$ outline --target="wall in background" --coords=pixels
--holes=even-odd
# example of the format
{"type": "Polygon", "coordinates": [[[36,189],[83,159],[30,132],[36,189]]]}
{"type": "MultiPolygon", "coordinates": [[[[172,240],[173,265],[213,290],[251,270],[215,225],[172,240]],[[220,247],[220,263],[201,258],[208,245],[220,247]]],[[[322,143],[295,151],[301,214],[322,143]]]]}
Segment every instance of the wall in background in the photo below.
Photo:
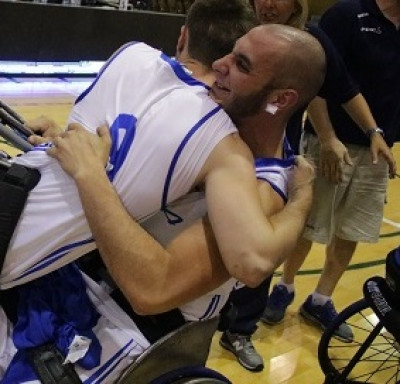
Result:
{"type": "Polygon", "coordinates": [[[0,30],[0,61],[58,62],[81,61],[91,60],[104,61],[118,48],[123,44],[130,41],[144,41],[162,50],[169,55],[174,55],[176,40],[181,27],[184,23],[184,15],[161,13],[134,10],[130,11],[123,11],[91,7],[78,7],[49,4],[39,4],[20,2],[0,1],[0,13],[1,17],[0,30]]]}

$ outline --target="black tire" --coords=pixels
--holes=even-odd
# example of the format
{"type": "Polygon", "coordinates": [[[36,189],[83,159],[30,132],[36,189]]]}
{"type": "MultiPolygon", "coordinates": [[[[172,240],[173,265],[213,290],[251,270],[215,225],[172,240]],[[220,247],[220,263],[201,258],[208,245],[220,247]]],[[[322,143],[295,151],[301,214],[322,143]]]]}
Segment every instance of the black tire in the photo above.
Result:
{"type": "Polygon", "coordinates": [[[400,360],[399,345],[391,334],[387,332],[364,298],[345,308],[324,332],[321,338],[318,349],[318,357],[320,366],[326,377],[326,383],[335,384],[362,383],[396,384],[400,379],[400,360]],[[354,340],[350,343],[344,343],[333,337],[334,330],[344,322],[352,328],[354,335],[354,340]]]}
{"type": "Polygon", "coordinates": [[[178,381],[174,381],[170,383],[172,384],[226,384],[226,381],[222,381],[218,379],[210,378],[183,378],[185,379],[179,379],[178,381]]]}

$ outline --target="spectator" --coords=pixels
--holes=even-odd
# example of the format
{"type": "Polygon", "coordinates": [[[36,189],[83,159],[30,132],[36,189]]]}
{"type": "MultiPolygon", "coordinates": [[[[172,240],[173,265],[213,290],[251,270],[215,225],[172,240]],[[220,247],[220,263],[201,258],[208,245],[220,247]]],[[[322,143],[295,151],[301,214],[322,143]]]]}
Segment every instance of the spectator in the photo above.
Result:
{"type": "MultiPolygon", "coordinates": [[[[300,308],[300,313],[318,327],[324,330],[337,314],[331,298],[335,288],[350,262],[359,242],[374,243],[378,241],[384,206],[388,176],[393,177],[396,169],[393,157],[387,151],[385,159],[389,161],[389,166],[373,152],[372,158],[369,149],[384,139],[390,148],[399,137],[400,125],[400,37],[399,33],[400,19],[400,2],[396,0],[340,0],[323,14],[320,25],[333,42],[343,59],[351,75],[361,89],[377,123],[363,124],[364,132],[359,131],[353,120],[332,100],[318,100],[309,110],[310,120],[306,122],[302,144],[305,152],[315,157],[321,168],[315,184],[315,198],[303,237],[293,254],[284,265],[282,280],[273,289],[268,306],[263,318],[270,323],[276,323],[283,319],[287,307],[294,299],[294,278],[309,252],[313,242],[326,244],[326,257],[324,267],[316,288],[300,308]],[[326,124],[326,105],[329,112],[330,124],[326,124]]],[[[352,341],[352,330],[347,326],[342,324],[335,336],[345,341],[352,341]]]]}

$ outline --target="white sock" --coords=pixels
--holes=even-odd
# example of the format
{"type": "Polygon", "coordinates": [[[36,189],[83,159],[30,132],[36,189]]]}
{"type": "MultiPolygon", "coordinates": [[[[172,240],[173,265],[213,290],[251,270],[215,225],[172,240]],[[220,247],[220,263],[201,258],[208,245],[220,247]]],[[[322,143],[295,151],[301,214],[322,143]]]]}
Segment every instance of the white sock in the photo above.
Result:
{"type": "Polygon", "coordinates": [[[293,293],[294,291],[294,283],[290,284],[285,283],[282,279],[275,285],[280,285],[285,286],[289,293],[293,293]]]}
{"type": "Polygon", "coordinates": [[[329,296],[323,295],[319,293],[314,291],[312,294],[312,303],[315,305],[324,305],[327,301],[331,300],[331,297],[329,296]]]}

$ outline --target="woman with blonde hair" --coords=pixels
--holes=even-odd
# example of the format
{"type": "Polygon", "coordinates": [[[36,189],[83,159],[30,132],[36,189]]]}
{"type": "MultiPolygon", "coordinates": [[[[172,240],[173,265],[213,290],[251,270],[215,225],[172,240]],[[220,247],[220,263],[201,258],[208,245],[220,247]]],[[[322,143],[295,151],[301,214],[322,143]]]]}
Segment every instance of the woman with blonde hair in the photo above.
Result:
{"type": "Polygon", "coordinates": [[[264,24],[269,24],[271,23],[288,25],[300,29],[304,29],[306,23],[308,18],[308,4],[307,0],[249,0],[250,4],[253,8],[259,21],[264,24]]]}

